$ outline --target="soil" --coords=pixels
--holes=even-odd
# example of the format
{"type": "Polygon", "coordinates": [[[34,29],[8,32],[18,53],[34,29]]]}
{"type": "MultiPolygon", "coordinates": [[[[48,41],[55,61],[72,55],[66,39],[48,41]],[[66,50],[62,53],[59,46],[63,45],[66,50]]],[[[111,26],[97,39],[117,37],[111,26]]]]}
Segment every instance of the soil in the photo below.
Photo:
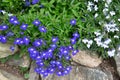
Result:
{"type": "Polygon", "coordinates": [[[111,71],[111,72],[113,76],[113,80],[120,80],[120,76],[118,74],[116,64],[114,58],[108,58],[110,59],[103,60],[102,65],[101,63],[100,67],[103,71],[107,71],[105,70],[110,71],[111,71]]]}
{"type": "MultiPolygon", "coordinates": [[[[104,71],[107,71],[105,70],[110,71],[111,71],[111,72],[113,76],[113,80],[120,80],[120,76],[118,74],[115,61],[113,58],[108,58],[110,59],[103,60],[102,65],[101,63],[99,67],[104,71]]],[[[0,62],[0,69],[2,69],[15,75],[19,77],[23,77],[24,74],[20,72],[19,68],[17,67],[6,64],[7,63],[4,64],[0,62]]]]}
{"type": "Polygon", "coordinates": [[[4,64],[0,62],[0,69],[1,69],[8,72],[9,73],[10,73],[18,77],[23,77],[23,75],[20,71],[18,67],[7,65],[9,64],[4,64]]]}

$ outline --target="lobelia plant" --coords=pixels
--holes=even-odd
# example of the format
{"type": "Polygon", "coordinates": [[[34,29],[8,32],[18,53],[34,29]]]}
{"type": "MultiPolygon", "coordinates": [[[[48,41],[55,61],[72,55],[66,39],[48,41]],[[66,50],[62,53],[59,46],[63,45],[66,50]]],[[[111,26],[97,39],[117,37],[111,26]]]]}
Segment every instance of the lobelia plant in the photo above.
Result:
{"type": "MultiPolygon", "coordinates": [[[[90,1],[84,0],[78,1],[80,0],[70,0],[72,1],[66,0],[63,1],[59,0],[25,0],[25,5],[29,8],[23,9],[27,11],[18,14],[8,15],[7,11],[5,14],[5,18],[6,16],[8,17],[3,20],[3,22],[0,26],[0,42],[5,44],[8,40],[9,41],[13,42],[13,46],[10,47],[11,50],[14,51],[14,45],[18,45],[21,49],[21,53],[24,52],[28,52],[31,59],[34,60],[37,65],[36,69],[35,67],[35,71],[39,74],[41,74],[45,77],[49,75],[54,73],[59,76],[63,76],[69,74],[72,68],[70,64],[71,60],[71,55],[75,56],[77,52],[78,53],[80,49],[87,49],[95,51],[101,53],[100,55],[105,58],[114,56],[115,51],[114,49],[119,43],[119,28],[117,27],[117,23],[115,23],[115,20],[117,20],[117,17],[114,17],[115,13],[115,11],[110,11],[110,15],[108,11],[109,5],[111,10],[113,8],[111,3],[116,4],[118,3],[116,2],[111,2],[111,0],[106,1],[104,0],[103,1],[97,0],[90,1]],[[105,8],[102,6],[99,5],[105,5],[105,8]],[[108,17],[111,15],[112,18],[108,17]],[[103,9],[103,13],[101,13],[102,11],[103,9]],[[112,51],[110,50],[108,49],[112,49],[112,51]]],[[[22,55],[29,55],[27,54],[19,54],[22,55]]]]}

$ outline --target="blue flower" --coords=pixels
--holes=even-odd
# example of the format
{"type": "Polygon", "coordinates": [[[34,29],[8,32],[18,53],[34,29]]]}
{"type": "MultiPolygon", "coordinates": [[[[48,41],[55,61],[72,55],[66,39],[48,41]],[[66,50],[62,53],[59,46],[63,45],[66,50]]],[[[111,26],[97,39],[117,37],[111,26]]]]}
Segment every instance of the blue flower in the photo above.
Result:
{"type": "Polygon", "coordinates": [[[52,37],[52,42],[54,43],[58,42],[58,37],[52,37]]]}
{"type": "Polygon", "coordinates": [[[40,0],[32,0],[32,3],[33,5],[39,3],[40,0]]]}
{"type": "Polygon", "coordinates": [[[44,8],[44,4],[43,6],[41,3],[40,8],[44,8]]]}
{"type": "Polygon", "coordinates": [[[0,25],[0,30],[7,30],[8,29],[8,25],[0,25]]]}
{"type": "Polygon", "coordinates": [[[6,37],[1,35],[0,38],[0,42],[2,43],[6,43],[7,42],[7,38],[6,37]]]}
{"type": "Polygon", "coordinates": [[[15,50],[15,46],[10,46],[10,50],[13,52],[15,50]]]}
{"type": "Polygon", "coordinates": [[[42,44],[42,40],[41,39],[37,39],[33,42],[33,46],[38,47],[40,47],[42,44]]]}
{"type": "Polygon", "coordinates": [[[37,19],[36,18],[33,22],[33,24],[36,26],[38,26],[42,23],[37,19]]]}
{"type": "Polygon", "coordinates": [[[73,50],[72,53],[73,56],[77,54],[79,51],[80,50],[73,50]]]}
{"type": "Polygon", "coordinates": [[[29,54],[32,59],[35,60],[38,55],[39,57],[39,52],[36,50],[33,51],[29,53],[29,54]]]}
{"type": "Polygon", "coordinates": [[[72,38],[71,40],[71,44],[75,44],[76,42],[76,38],[72,38]]]}
{"type": "Polygon", "coordinates": [[[10,16],[9,21],[10,23],[16,25],[20,24],[20,23],[17,18],[16,16],[10,16]]]}
{"type": "Polygon", "coordinates": [[[19,45],[21,40],[21,38],[16,38],[14,41],[15,46],[16,45],[19,45]]]}
{"type": "Polygon", "coordinates": [[[7,32],[6,36],[9,37],[14,36],[14,33],[12,31],[8,31],[10,32],[7,32]]]}
{"type": "Polygon", "coordinates": [[[40,32],[44,32],[45,34],[47,31],[47,29],[43,26],[39,26],[39,28],[38,28],[40,32]]]}
{"type": "Polygon", "coordinates": [[[70,23],[72,26],[76,25],[76,21],[77,20],[73,19],[71,21],[70,19],[70,23]]]}
{"type": "Polygon", "coordinates": [[[30,41],[31,40],[27,37],[23,37],[23,41],[25,45],[29,45],[30,41]]]}
{"type": "Polygon", "coordinates": [[[81,37],[80,36],[78,32],[74,32],[76,33],[73,33],[73,37],[77,38],[81,37]]]}
{"type": "Polygon", "coordinates": [[[20,27],[21,30],[26,30],[28,26],[28,24],[24,24],[24,22],[20,27]]]}
{"type": "Polygon", "coordinates": [[[36,64],[41,67],[42,66],[44,66],[44,62],[40,60],[36,60],[36,64]]]}
{"type": "Polygon", "coordinates": [[[30,1],[29,0],[25,0],[25,6],[29,6],[30,5],[30,1]]]}

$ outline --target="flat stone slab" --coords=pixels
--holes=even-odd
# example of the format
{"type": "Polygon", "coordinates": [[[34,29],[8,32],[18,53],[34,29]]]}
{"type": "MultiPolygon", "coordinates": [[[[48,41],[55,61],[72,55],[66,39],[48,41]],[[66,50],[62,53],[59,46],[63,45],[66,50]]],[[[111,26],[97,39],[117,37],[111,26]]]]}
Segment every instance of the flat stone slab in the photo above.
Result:
{"type": "Polygon", "coordinates": [[[12,45],[13,44],[9,43],[4,44],[0,43],[0,58],[2,58],[6,57],[10,55],[12,55],[18,51],[19,50],[17,45],[16,47],[15,45],[14,51],[10,50],[10,48],[12,45]]]}
{"type": "Polygon", "coordinates": [[[115,57],[115,63],[116,61],[117,70],[120,77],[120,52],[118,52],[118,53],[115,57]]]}
{"type": "Polygon", "coordinates": [[[53,74],[48,76],[45,78],[41,78],[41,80],[113,80],[113,76],[112,76],[111,72],[107,71],[103,72],[102,70],[98,69],[94,69],[86,67],[80,66],[76,66],[78,67],[74,66],[71,68],[73,68],[69,75],[63,76],[64,77],[59,77],[55,75],[53,75],[53,74]]]}
{"type": "Polygon", "coordinates": [[[30,63],[30,58],[29,60],[27,56],[23,56],[23,57],[17,60],[15,59],[9,59],[11,60],[7,61],[7,64],[15,66],[25,67],[29,67],[30,63]]]}
{"type": "Polygon", "coordinates": [[[39,75],[35,72],[34,71],[35,66],[36,68],[36,64],[34,63],[32,63],[30,69],[29,75],[29,79],[27,80],[40,80],[39,75]]]}
{"type": "Polygon", "coordinates": [[[97,56],[99,55],[95,55],[97,54],[89,51],[79,51],[76,55],[72,56],[73,61],[74,61],[82,65],[90,67],[95,67],[99,66],[102,62],[102,59],[97,56]]]}
{"type": "Polygon", "coordinates": [[[24,78],[16,76],[16,75],[10,73],[3,70],[0,70],[0,80],[26,80],[24,78]]]}

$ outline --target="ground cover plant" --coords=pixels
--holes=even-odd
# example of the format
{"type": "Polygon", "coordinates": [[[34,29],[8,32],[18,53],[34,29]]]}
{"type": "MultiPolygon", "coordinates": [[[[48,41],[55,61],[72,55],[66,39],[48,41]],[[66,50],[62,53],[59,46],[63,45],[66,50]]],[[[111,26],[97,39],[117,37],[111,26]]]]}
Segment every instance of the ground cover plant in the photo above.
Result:
{"type": "Polygon", "coordinates": [[[45,78],[49,74],[55,73],[55,74],[59,76],[63,76],[69,74],[71,69],[70,62],[72,61],[71,56],[72,54],[73,56],[82,49],[87,50],[85,49],[90,50],[98,52],[100,56],[104,57],[102,58],[112,57],[115,55],[116,49],[119,45],[120,44],[119,37],[119,23],[120,19],[118,14],[120,13],[119,7],[120,3],[119,0],[90,0],[92,1],[84,0],[24,0],[26,1],[18,0],[21,2],[19,2],[15,0],[11,1],[12,0],[2,0],[0,8],[5,10],[1,10],[0,25],[0,42],[4,44],[9,41],[14,43],[13,44],[10,48],[13,52],[14,50],[14,46],[17,45],[21,48],[21,53],[28,53],[26,54],[20,54],[20,56],[27,55],[37,64],[37,68],[36,66],[35,70],[38,74],[42,74],[45,78]],[[6,3],[10,3],[7,6],[6,3]],[[13,3],[15,2],[16,4],[13,3]]]}

